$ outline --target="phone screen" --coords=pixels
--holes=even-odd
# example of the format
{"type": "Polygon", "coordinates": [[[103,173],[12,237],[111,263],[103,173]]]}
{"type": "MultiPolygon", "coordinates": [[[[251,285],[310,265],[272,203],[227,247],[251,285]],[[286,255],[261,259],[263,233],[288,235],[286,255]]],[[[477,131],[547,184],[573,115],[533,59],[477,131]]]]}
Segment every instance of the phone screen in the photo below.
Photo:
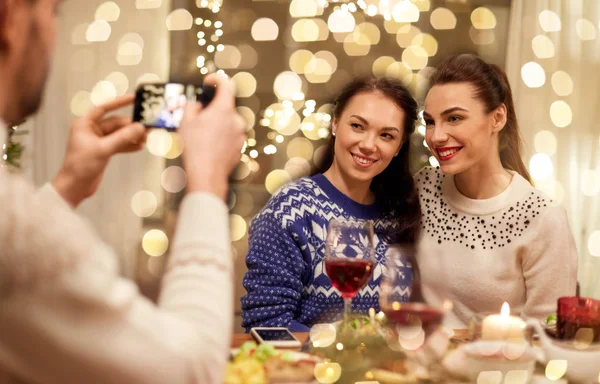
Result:
{"type": "Polygon", "coordinates": [[[296,340],[291,333],[287,330],[262,330],[256,329],[256,333],[266,342],[271,341],[294,341],[296,340]]]}
{"type": "Polygon", "coordinates": [[[143,84],[137,89],[134,110],[134,121],[137,121],[148,127],[162,128],[170,130],[174,130],[179,127],[183,116],[185,106],[187,102],[196,100],[196,87],[192,85],[186,85],[178,83],[166,83],[164,84],[143,84]]]}

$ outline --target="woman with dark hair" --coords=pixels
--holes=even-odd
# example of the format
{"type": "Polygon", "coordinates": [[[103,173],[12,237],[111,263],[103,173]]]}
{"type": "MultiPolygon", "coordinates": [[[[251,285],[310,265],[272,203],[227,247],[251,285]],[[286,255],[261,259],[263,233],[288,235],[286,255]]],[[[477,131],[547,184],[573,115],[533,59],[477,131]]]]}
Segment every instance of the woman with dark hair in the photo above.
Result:
{"type": "MultiPolygon", "coordinates": [[[[335,321],[341,317],[343,309],[343,298],[332,286],[324,271],[323,261],[328,222],[333,219],[373,220],[375,232],[376,265],[371,279],[352,301],[353,312],[366,313],[371,308],[378,309],[379,283],[387,249],[391,243],[411,243],[416,241],[420,218],[420,206],[413,179],[409,169],[409,142],[417,117],[417,105],[407,89],[396,80],[384,78],[365,78],[355,80],[344,89],[335,102],[329,152],[324,158],[321,173],[294,181],[279,190],[252,222],[249,234],[250,245],[246,260],[248,272],[244,278],[244,286],[248,292],[242,299],[243,326],[248,329],[258,326],[278,326],[287,327],[294,331],[307,331],[314,323],[335,321]]],[[[412,281],[412,267],[407,263],[405,277],[406,282],[404,299],[408,302],[412,281]]]]}
{"type": "Polygon", "coordinates": [[[422,281],[422,294],[428,302],[437,306],[445,299],[453,300],[454,310],[445,320],[451,328],[464,328],[474,314],[482,312],[499,312],[504,302],[508,302],[513,313],[527,317],[541,318],[556,311],[557,297],[575,295],[577,274],[577,254],[565,210],[555,205],[542,193],[533,187],[527,170],[521,158],[521,140],[509,82],[503,70],[473,55],[461,55],[447,58],[432,76],[430,89],[426,98],[423,115],[426,126],[426,142],[441,166],[424,168],[416,175],[423,215],[418,257],[422,281]]]}

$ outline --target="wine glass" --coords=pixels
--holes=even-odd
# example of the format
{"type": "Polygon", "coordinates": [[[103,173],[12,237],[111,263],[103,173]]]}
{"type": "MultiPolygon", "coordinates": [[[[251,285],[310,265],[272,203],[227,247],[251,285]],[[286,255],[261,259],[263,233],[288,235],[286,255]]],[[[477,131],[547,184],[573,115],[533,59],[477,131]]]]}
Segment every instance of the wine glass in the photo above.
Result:
{"type": "Polygon", "coordinates": [[[344,302],[344,324],[348,323],[352,299],[369,280],[372,274],[375,261],[375,254],[373,241],[374,231],[372,222],[365,220],[347,220],[333,219],[329,224],[326,243],[325,270],[333,285],[342,295],[344,302]]]}
{"type": "Polygon", "coordinates": [[[382,277],[380,299],[380,307],[386,317],[387,325],[382,333],[389,347],[393,350],[406,352],[410,357],[432,373],[434,369],[433,365],[438,364],[449,345],[449,335],[444,332],[437,332],[441,327],[445,314],[453,308],[448,300],[437,306],[424,303],[421,293],[420,275],[416,261],[416,254],[414,246],[408,245],[396,245],[390,247],[386,253],[386,265],[382,277]]]}

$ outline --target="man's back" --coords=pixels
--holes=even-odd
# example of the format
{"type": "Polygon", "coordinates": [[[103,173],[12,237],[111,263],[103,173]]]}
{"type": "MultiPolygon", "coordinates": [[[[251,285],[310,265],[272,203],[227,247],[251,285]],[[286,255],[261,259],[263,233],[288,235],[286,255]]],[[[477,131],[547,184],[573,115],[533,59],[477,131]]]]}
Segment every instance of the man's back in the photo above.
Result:
{"type": "Polygon", "coordinates": [[[0,209],[6,217],[0,224],[0,325],[0,380],[5,377],[26,382],[63,383],[99,383],[114,382],[161,383],[219,382],[229,343],[231,326],[231,260],[221,256],[228,254],[227,209],[224,203],[212,195],[199,193],[185,197],[179,222],[179,231],[174,243],[170,268],[166,275],[159,307],[140,296],[134,283],[118,277],[116,256],[101,242],[87,223],[75,214],[49,184],[36,193],[19,177],[0,171],[0,209]],[[211,217],[209,224],[200,217],[211,217]]]}

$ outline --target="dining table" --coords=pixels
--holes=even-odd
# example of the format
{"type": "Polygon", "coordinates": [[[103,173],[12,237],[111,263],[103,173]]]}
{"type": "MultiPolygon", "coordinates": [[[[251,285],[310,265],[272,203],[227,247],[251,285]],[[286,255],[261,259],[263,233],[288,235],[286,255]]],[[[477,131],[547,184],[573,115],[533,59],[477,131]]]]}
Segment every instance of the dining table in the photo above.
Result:
{"type": "MultiPolygon", "coordinates": [[[[450,332],[450,349],[453,349],[470,341],[469,332],[467,329],[455,329],[450,332]]],[[[246,342],[249,341],[254,341],[253,337],[247,333],[238,333],[233,335],[231,343],[231,348],[236,349],[246,342]]],[[[533,383],[539,383],[548,381],[544,376],[544,370],[542,366],[538,365],[534,374],[533,383]]],[[[293,333],[296,338],[301,342],[304,347],[310,338],[308,331],[304,333],[293,333]]],[[[294,351],[301,351],[300,347],[296,348],[286,348],[287,350],[294,351]]],[[[563,378],[555,383],[564,384],[568,383],[563,378]]],[[[539,345],[536,339],[532,345],[539,345]]],[[[449,382],[457,383],[461,381],[451,380],[449,382]]]]}
{"type": "MultiPolygon", "coordinates": [[[[468,341],[468,329],[454,329],[452,332],[451,340],[457,344],[463,343],[468,341]]],[[[233,335],[231,346],[233,348],[238,348],[245,342],[254,340],[250,334],[246,333],[239,333],[233,335]]],[[[302,344],[306,343],[309,337],[309,333],[294,333],[294,335],[302,344]]],[[[295,348],[298,350],[301,348],[295,348]]]]}

